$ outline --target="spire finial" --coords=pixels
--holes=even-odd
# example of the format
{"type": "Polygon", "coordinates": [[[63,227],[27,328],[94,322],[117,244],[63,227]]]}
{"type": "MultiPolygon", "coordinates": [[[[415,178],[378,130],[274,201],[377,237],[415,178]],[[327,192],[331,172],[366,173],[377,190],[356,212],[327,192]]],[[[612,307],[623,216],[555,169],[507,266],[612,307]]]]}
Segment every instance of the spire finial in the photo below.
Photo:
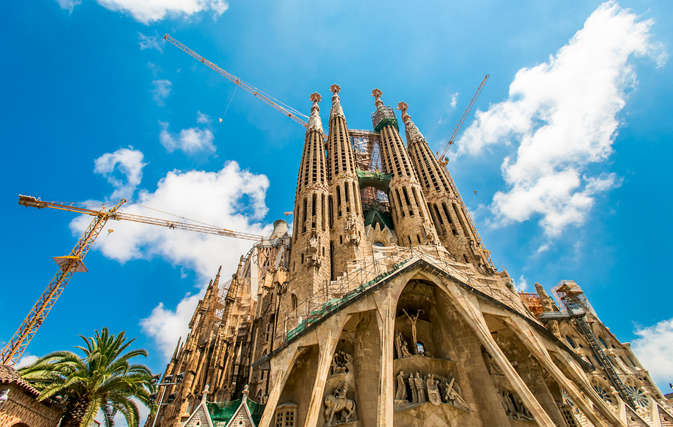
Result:
{"type": "Polygon", "coordinates": [[[322,98],[320,94],[315,92],[310,95],[310,99],[313,103],[311,110],[311,115],[307,127],[307,132],[313,129],[317,129],[322,133],[322,126],[319,113],[320,109],[318,104],[322,98]]]}
{"type": "Polygon", "coordinates": [[[375,104],[378,108],[379,107],[383,105],[383,101],[381,101],[382,91],[379,89],[377,88],[373,90],[371,96],[374,96],[375,98],[375,104]]]}
{"type": "Polygon", "coordinates": [[[339,93],[341,88],[337,84],[333,84],[330,86],[330,90],[333,94],[332,99],[332,105],[330,113],[330,120],[336,116],[344,117],[345,120],[342,108],[340,104],[340,100],[339,93]]]}
{"type": "Polygon", "coordinates": [[[410,120],[410,116],[408,115],[407,111],[409,107],[407,103],[406,103],[402,101],[398,103],[397,108],[399,110],[402,112],[402,119],[405,124],[407,124],[407,120],[410,120]]]}

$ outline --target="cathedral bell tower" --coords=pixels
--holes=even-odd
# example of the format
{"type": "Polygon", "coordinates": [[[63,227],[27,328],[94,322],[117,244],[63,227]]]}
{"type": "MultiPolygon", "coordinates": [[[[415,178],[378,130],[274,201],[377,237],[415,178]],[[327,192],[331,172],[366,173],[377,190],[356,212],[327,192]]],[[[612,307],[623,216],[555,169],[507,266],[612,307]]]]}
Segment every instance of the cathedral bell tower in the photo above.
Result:
{"type": "Polygon", "coordinates": [[[331,231],[331,256],[332,280],[346,272],[347,261],[371,255],[371,245],[365,240],[364,219],[360,197],[360,192],[353,151],[345,117],[340,102],[339,93],[340,87],[334,83],[329,90],[333,92],[329,123],[329,133],[327,145],[328,159],[328,178],[330,191],[329,198],[329,223],[331,231]]]}
{"type": "Polygon", "coordinates": [[[442,244],[449,252],[463,261],[472,263],[476,266],[486,263],[483,248],[478,247],[477,241],[470,226],[466,214],[462,208],[449,179],[447,170],[440,165],[430,149],[425,139],[411,119],[407,111],[409,106],[405,102],[400,102],[397,107],[402,113],[402,119],[405,125],[408,152],[417,174],[427,201],[427,206],[442,244]]]}
{"type": "Polygon", "coordinates": [[[406,149],[399,134],[398,123],[392,108],[384,105],[381,99],[382,92],[378,89],[374,89],[371,95],[375,97],[376,112],[372,113],[372,121],[375,132],[380,132],[380,142],[383,171],[391,175],[389,198],[399,246],[411,246],[439,244],[439,239],[430,219],[425,198],[422,189],[417,180],[406,149]]]}
{"type": "Polygon", "coordinates": [[[289,315],[296,310],[298,305],[314,295],[321,286],[325,286],[330,279],[330,234],[328,226],[327,209],[329,193],[328,189],[325,153],[323,143],[323,129],[319,114],[321,97],[318,93],[313,93],[310,98],[313,103],[305,137],[305,141],[302,158],[299,170],[294,210],[293,242],[290,261],[291,285],[287,290],[289,301],[286,308],[289,315]]]}

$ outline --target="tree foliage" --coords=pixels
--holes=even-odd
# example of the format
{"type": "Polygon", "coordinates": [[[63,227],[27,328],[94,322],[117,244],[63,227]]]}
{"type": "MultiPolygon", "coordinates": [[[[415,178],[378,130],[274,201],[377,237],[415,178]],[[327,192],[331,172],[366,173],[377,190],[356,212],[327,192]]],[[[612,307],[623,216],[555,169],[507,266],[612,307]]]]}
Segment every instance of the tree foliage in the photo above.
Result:
{"type": "Polygon", "coordinates": [[[113,427],[115,414],[121,413],[127,421],[129,427],[137,427],[139,423],[139,411],[133,397],[146,406],[150,407],[149,396],[154,390],[150,370],[144,365],[130,363],[130,359],[140,356],[147,357],[147,352],[142,349],[126,351],[136,339],[126,340],[124,331],[115,336],[110,334],[107,328],[103,328],[101,332],[95,330],[95,336],[87,338],[80,335],[86,345],[74,347],[84,353],[83,357],[69,351],[57,351],[40,358],[33,364],[18,371],[21,376],[40,392],[39,400],[56,399],[66,406],[66,411],[61,422],[61,427],[85,427],[91,424],[99,411],[103,413],[105,426],[113,427]]]}

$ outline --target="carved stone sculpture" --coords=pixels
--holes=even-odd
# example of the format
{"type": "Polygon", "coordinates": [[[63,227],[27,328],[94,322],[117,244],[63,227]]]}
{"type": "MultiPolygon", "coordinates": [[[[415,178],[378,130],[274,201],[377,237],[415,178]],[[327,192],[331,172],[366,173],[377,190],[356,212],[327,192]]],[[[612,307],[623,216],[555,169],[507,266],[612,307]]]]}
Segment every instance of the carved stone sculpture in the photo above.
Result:
{"type": "Polygon", "coordinates": [[[444,395],[446,403],[450,404],[458,408],[462,409],[466,411],[471,411],[469,404],[464,400],[459,384],[455,382],[455,378],[452,378],[450,383],[446,383],[445,393],[444,395]]]}
{"type": "Polygon", "coordinates": [[[418,393],[416,387],[413,373],[411,373],[408,379],[408,381],[411,391],[412,395],[412,399],[411,404],[415,404],[419,402],[418,397],[418,393]]]}
{"type": "Polygon", "coordinates": [[[407,343],[403,336],[401,332],[397,331],[395,335],[395,346],[398,359],[411,356],[409,352],[407,343]]]}
{"type": "Polygon", "coordinates": [[[326,396],[324,403],[326,407],[325,414],[326,421],[325,426],[332,426],[336,424],[334,416],[339,413],[340,422],[350,422],[355,412],[355,402],[346,397],[348,389],[348,383],[343,383],[343,386],[337,386],[332,394],[326,396]]]}
{"type": "Polygon", "coordinates": [[[414,386],[415,386],[418,397],[418,403],[423,403],[427,401],[425,394],[425,385],[423,379],[421,378],[419,373],[418,372],[415,374],[414,381],[414,386]]]}
{"type": "Polygon", "coordinates": [[[439,381],[435,380],[433,374],[429,374],[426,378],[426,382],[428,398],[429,402],[436,406],[438,406],[442,403],[440,390],[437,385],[439,381]]]}
{"type": "Polygon", "coordinates": [[[534,421],[534,418],[524,404],[521,398],[518,398],[516,403],[517,409],[516,419],[530,421],[534,421]]]}
{"type": "Polygon", "coordinates": [[[408,317],[411,323],[413,350],[414,354],[418,354],[417,328],[416,326],[419,316],[425,313],[423,309],[418,310],[415,316],[412,316],[407,313],[405,309],[403,309],[404,314],[408,317]]]}
{"type": "Polygon", "coordinates": [[[407,398],[406,386],[404,378],[404,374],[401,370],[396,378],[397,385],[397,389],[395,395],[394,404],[404,404],[408,403],[407,398]]]}
{"type": "Polygon", "coordinates": [[[330,366],[330,371],[331,375],[347,374],[353,372],[353,360],[352,356],[344,351],[337,351],[334,355],[332,362],[330,366]]]}

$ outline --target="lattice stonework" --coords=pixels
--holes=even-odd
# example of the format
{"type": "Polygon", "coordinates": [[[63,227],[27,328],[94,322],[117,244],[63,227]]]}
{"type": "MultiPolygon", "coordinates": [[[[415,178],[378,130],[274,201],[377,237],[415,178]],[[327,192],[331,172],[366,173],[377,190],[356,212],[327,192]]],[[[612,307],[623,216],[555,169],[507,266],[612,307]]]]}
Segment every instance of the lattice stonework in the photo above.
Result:
{"type": "Polygon", "coordinates": [[[627,386],[626,391],[636,404],[644,408],[649,407],[649,402],[647,397],[643,391],[633,386],[627,386]]]}

